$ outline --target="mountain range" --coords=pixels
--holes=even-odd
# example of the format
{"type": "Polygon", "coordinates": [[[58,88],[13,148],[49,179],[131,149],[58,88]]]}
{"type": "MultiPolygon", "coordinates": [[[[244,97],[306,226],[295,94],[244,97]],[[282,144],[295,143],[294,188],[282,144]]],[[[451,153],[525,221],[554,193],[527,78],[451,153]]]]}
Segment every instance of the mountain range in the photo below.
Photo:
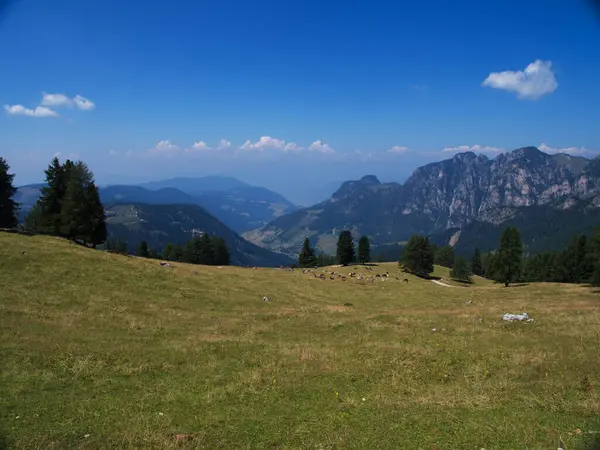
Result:
{"type": "MultiPolygon", "coordinates": [[[[375,176],[367,175],[359,180],[346,182],[327,200],[307,208],[303,208],[277,218],[262,229],[250,231],[243,234],[248,240],[271,250],[292,255],[297,253],[306,235],[324,252],[334,253],[338,232],[343,229],[350,229],[355,236],[367,235],[375,246],[388,246],[400,245],[415,233],[431,236],[433,240],[451,244],[466,252],[476,246],[494,248],[503,224],[513,220],[526,227],[541,217],[553,217],[560,228],[568,228],[574,232],[585,231],[600,224],[598,209],[600,205],[600,161],[565,154],[549,155],[534,147],[523,147],[492,159],[470,152],[459,153],[449,159],[423,166],[415,170],[405,183],[381,183],[375,176]],[[476,234],[482,234],[493,240],[484,242],[476,234]]],[[[531,236],[525,245],[540,249],[540,236],[531,236]]],[[[550,231],[552,221],[545,220],[543,224],[550,234],[556,236],[558,230],[550,231]]],[[[566,236],[552,240],[552,245],[561,245],[566,236]]]]}
{"type": "MultiPolygon", "coordinates": [[[[417,168],[404,183],[381,183],[375,175],[367,175],[358,180],[345,182],[326,200],[309,207],[299,208],[275,192],[228,177],[176,178],[133,186],[116,185],[100,188],[101,201],[106,205],[110,233],[133,244],[143,239],[159,250],[167,242],[184,242],[197,230],[223,233],[229,245],[241,251],[233,258],[238,264],[267,265],[288,264],[297,254],[306,235],[319,251],[334,255],[339,231],[349,228],[356,238],[364,234],[370,238],[374,254],[397,255],[400,247],[413,233],[427,235],[438,245],[452,244],[457,253],[468,255],[478,246],[483,252],[495,248],[503,228],[508,224],[519,227],[527,251],[532,253],[561,248],[574,233],[587,233],[600,224],[600,159],[591,159],[565,154],[547,154],[534,147],[523,147],[491,159],[471,152],[459,153],[448,159],[417,168]]],[[[38,197],[41,184],[19,187],[16,198],[25,214],[38,197]]]]}
{"type": "MultiPolygon", "coordinates": [[[[250,185],[234,178],[215,176],[196,178],[178,178],[148,183],[140,186],[120,185],[105,186],[99,189],[101,199],[104,204],[127,203],[170,204],[194,204],[204,208],[235,232],[240,233],[262,227],[279,216],[297,209],[295,205],[279,194],[268,189],[250,185]]],[[[21,219],[25,216],[39,196],[39,189],[45,184],[32,184],[18,188],[15,200],[21,204],[21,219]]]]}

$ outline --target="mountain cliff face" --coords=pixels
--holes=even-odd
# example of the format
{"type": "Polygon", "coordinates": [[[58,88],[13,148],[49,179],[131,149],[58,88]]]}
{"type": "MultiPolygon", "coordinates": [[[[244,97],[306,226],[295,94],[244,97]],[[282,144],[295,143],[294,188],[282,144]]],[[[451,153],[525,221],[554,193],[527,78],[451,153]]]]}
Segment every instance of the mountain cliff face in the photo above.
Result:
{"type": "Polygon", "coordinates": [[[460,229],[475,221],[498,225],[513,217],[524,208],[535,206],[566,210],[580,204],[585,199],[587,209],[600,206],[600,160],[588,160],[563,154],[550,156],[534,147],[524,147],[498,156],[493,160],[470,152],[457,154],[453,158],[419,167],[403,185],[392,183],[382,184],[373,176],[367,176],[358,181],[345,182],[329,200],[278,218],[261,230],[245,233],[246,238],[267,248],[293,254],[306,236],[310,236],[323,251],[334,252],[337,229],[351,229],[356,235],[367,234],[375,245],[403,242],[414,233],[433,235],[443,234],[450,229],[460,229]]]}

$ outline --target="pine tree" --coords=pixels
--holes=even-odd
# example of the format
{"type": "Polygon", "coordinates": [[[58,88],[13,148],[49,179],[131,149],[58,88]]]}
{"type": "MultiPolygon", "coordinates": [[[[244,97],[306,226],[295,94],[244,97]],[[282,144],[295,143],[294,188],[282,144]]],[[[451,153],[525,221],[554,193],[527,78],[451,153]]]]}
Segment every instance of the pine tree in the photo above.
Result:
{"type": "Polygon", "coordinates": [[[149,250],[148,245],[146,241],[141,241],[135,252],[136,256],[147,258],[149,257],[149,250]]]}
{"type": "Polygon", "coordinates": [[[201,255],[200,257],[201,249],[201,245],[200,237],[196,236],[187,242],[183,251],[182,260],[184,262],[192,264],[200,264],[201,255]]]}
{"type": "Polygon", "coordinates": [[[497,269],[496,280],[504,283],[507,288],[510,283],[520,280],[522,267],[522,258],[523,250],[519,232],[517,228],[510,226],[506,228],[501,236],[496,265],[497,269]]]}
{"type": "Polygon", "coordinates": [[[87,187],[85,192],[86,202],[86,215],[87,219],[86,236],[86,241],[90,243],[94,248],[98,245],[102,244],[107,239],[107,231],[106,216],[103,204],[101,202],[99,192],[97,187],[94,183],[90,183],[87,187]]]}
{"type": "Polygon", "coordinates": [[[433,265],[434,259],[434,255],[429,243],[429,239],[419,235],[413,235],[403,249],[401,263],[405,269],[417,275],[427,277],[434,269],[433,265]]]}
{"type": "Polygon", "coordinates": [[[444,267],[451,268],[453,267],[454,259],[454,252],[453,248],[449,244],[439,248],[435,254],[434,263],[444,267]]]}
{"type": "Polygon", "coordinates": [[[348,230],[343,230],[340,234],[337,245],[337,252],[336,257],[338,264],[345,266],[354,262],[355,258],[354,241],[351,232],[348,230]]]}
{"type": "Polygon", "coordinates": [[[358,246],[358,260],[362,265],[371,261],[370,247],[370,243],[368,237],[364,235],[359,239],[358,246]]]}
{"type": "Polygon", "coordinates": [[[230,264],[230,254],[226,242],[223,238],[214,236],[212,239],[212,243],[214,251],[214,264],[216,265],[225,266],[230,264]]]}
{"type": "Polygon", "coordinates": [[[479,276],[483,276],[484,274],[483,265],[481,255],[479,248],[476,248],[473,255],[471,265],[471,269],[473,274],[479,276]]]}
{"type": "Polygon", "coordinates": [[[200,238],[199,264],[206,265],[214,265],[215,254],[212,241],[210,237],[206,232],[200,238]]]}
{"type": "Polygon", "coordinates": [[[314,249],[310,247],[310,241],[307,236],[304,241],[303,246],[298,256],[298,267],[313,267],[317,264],[317,259],[315,255],[314,249]]]}
{"type": "Polygon", "coordinates": [[[60,234],[70,239],[79,240],[83,241],[84,243],[89,241],[91,236],[91,216],[90,206],[88,202],[88,185],[93,183],[91,172],[83,162],[77,162],[67,171],[67,187],[63,198],[61,202],[60,219],[60,234]]]}
{"type": "Polygon", "coordinates": [[[10,167],[7,162],[3,157],[0,157],[0,228],[13,228],[17,226],[18,222],[17,214],[18,212],[18,204],[13,199],[17,189],[13,186],[14,174],[9,174],[10,167]]]}
{"type": "Polygon", "coordinates": [[[162,259],[165,259],[169,261],[181,261],[183,254],[183,249],[179,244],[167,243],[161,255],[162,259]]]}
{"type": "Polygon", "coordinates": [[[57,235],[61,235],[61,228],[64,226],[61,217],[62,204],[66,194],[69,175],[74,163],[68,160],[62,166],[56,156],[45,171],[47,185],[40,189],[41,195],[37,202],[36,215],[29,220],[29,224],[36,227],[34,231],[53,234],[57,235]]]}
{"type": "Polygon", "coordinates": [[[467,283],[472,283],[471,274],[471,270],[468,265],[466,259],[459,255],[455,260],[450,274],[451,277],[456,280],[467,283]]]}

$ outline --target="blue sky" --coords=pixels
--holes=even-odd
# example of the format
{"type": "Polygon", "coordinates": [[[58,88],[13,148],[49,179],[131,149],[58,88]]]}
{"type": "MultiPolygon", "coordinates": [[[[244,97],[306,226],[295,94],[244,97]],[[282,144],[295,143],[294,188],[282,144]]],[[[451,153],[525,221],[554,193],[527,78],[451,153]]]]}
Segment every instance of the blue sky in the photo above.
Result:
{"type": "Polygon", "coordinates": [[[585,0],[421,1],[326,1],[306,0],[208,1],[20,0],[10,3],[0,18],[0,155],[7,157],[20,184],[42,180],[42,171],[54,154],[78,156],[89,164],[100,183],[143,181],[181,175],[227,174],[278,190],[298,201],[309,176],[315,186],[372,173],[385,180],[402,181],[416,166],[472,148],[493,158],[498,152],[527,145],[591,156],[600,151],[600,19],[585,0]]]}

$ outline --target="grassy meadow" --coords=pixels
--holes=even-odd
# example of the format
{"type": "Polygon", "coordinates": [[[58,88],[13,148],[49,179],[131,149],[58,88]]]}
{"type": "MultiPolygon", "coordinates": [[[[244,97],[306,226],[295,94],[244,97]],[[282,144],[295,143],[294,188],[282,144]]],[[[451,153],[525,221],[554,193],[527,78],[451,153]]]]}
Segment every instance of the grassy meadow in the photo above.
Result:
{"type": "MultiPolygon", "coordinates": [[[[450,282],[452,288],[409,276],[406,284],[395,263],[374,265],[372,273],[390,272],[388,281],[322,280],[298,270],[205,267],[174,263],[172,269],[161,267],[160,262],[90,250],[57,238],[0,233],[0,448],[90,448],[324,449],[343,448],[388,449],[556,449],[561,439],[565,449],[591,449],[595,438],[600,439],[600,294],[585,286],[542,283],[505,288],[480,278],[470,287],[450,282]],[[527,311],[534,323],[503,323],[503,313],[527,311]]],[[[364,268],[331,268],[335,273],[365,272],[364,268]]],[[[435,274],[447,279],[447,269],[437,268],[435,274]]]]}

